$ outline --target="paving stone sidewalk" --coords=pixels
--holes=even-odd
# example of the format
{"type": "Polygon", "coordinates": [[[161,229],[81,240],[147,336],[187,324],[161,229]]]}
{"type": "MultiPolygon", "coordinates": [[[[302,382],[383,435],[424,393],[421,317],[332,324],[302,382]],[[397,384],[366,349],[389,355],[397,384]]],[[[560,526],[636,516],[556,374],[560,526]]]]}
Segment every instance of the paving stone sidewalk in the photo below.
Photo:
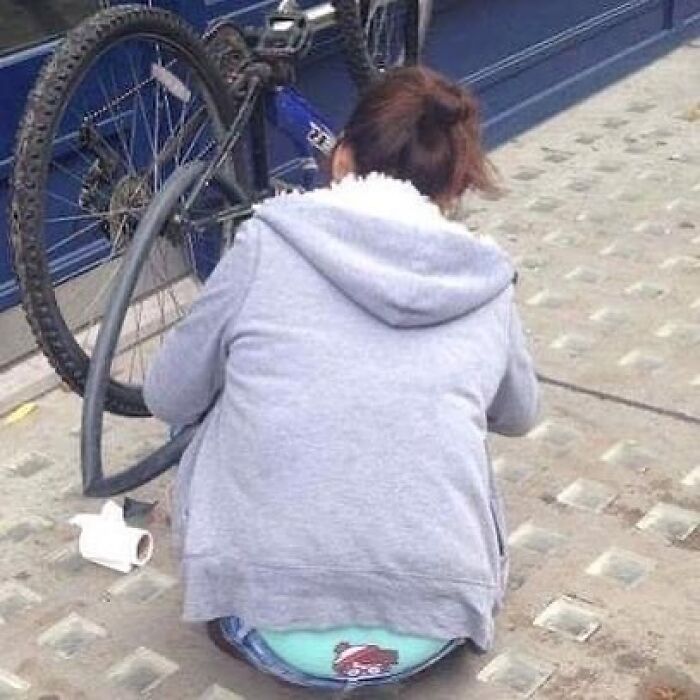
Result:
{"type": "MultiPolygon", "coordinates": [[[[700,44],[696,41],[502,147],[494,155],[507,192],[496,201],[466,203],[471,226],[498,239],[519,260],[519,298],[542,374],[567,386],[544,385],[543,420],[527,439],[493,441],[495,465],[508,507],[512,566],[509,600],[499,619],[496,648],[488,655],[457,654],[436,671],[405,685],[352,697],[418,700],[511,700],[515,698],[624,700],[647,696],[667,700],[699,700],[700,690],[700,326],[700,44]]],[[[168,476],[141,489],[134,497],[160,500],[148,524],[156,539],[155,557],[145,569],[125,576],[84,562],[76,553],[77,531],[66,521],[77,512],[96,511],[101,503],[80,497],[78,455],[79,399],[58,389],[38,400],[35,409],[19,421],[0,424],[0,697],[52,700],[155,698],[171,700],[299,700],[317,695],[278,684],[213,649],[200,628],[180,623],[180,592],[169,542],[165,494],[168,476]]],[[[129,459],[157,444],[164,431],[154,421],[109,419],[105,439],[112,458],[129,459]]]]}

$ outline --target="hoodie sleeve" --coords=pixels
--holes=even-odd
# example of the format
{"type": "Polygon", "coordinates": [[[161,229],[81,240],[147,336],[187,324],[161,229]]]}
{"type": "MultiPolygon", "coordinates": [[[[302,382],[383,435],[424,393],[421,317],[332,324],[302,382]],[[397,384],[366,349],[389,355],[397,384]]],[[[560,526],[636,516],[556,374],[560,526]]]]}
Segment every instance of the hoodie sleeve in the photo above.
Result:
{"type": "Polygon", "coordinates": [[[245,224],[238,233],[233,248],[225,254],[208,279],[200,295],[192,305],[188,313],[171,331],[149,365],[143,389],[146,404],[153,415],[172,426],[181,427],[197,422],[211,405],[223,387],[227,352],[227,344],[231,325],[244,303],[257,266],[259,240],[256,232],[250,224],[245,224]]]}
{"type": "Polygon", "coordinates": [[[533,426],[537,418],[539,405],[539,390],[532,359],[529,353],[520,318],[515,304],[511,302],[508,326],[508,357],[506,369],[495,396],[487,412],[488,430],[508,436],[517,436],[526,434],[533,426]]]}

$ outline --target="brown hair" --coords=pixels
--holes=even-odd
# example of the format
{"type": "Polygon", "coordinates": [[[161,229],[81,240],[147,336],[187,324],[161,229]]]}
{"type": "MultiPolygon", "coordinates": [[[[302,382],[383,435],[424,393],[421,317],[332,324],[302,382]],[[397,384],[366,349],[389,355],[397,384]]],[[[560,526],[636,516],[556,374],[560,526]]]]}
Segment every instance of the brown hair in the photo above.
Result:
{"type": "Polygon", "coordinates": [[[377,171],[412,183],[420,192],[435,200],[457,198],[469,188],[492,192],[496,190],[493,178],[494,171],[483,150],[481,142],[477,102],[467,91],[433,71],[423,67],[406,67],[390,70],[364,93],[351,116],[339,142],[351,148],[354,164],[353,171],[360,176],[377,171]]]}

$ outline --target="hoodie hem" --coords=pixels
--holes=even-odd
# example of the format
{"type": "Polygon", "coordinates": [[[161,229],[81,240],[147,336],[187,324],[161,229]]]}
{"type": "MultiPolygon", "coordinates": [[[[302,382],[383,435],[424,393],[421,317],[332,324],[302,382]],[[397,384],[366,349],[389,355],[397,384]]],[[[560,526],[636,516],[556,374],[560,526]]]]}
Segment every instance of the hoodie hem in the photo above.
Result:
{"type": "Polygon", "coordinates": [[[319,568],[241,566],[216,558],[198,558],[183,562],[185,589],[184,620],[194,622],[229,616],[241,618],[247,627],[268,630],[323,629],[348,626],[384,627],[400,633],[443,639],[470,638],[481,650],[489,650],[493,640],[493,616],[501,602],[501,586],[448,579],[373,572],[343,571],[319,568]]]}

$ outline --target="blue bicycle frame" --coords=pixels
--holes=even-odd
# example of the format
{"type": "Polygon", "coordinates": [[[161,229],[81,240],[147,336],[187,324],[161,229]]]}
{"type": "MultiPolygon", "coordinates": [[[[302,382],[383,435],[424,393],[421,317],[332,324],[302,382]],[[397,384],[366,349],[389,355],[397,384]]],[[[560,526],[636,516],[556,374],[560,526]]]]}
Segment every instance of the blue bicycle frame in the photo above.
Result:
{"type": "Polygon", "coordinates": [[[333,129],[326,119],[293,87],[277,87],[265,100],[265,111],[268,122],[288,138],[296,151],[296,158],[289,161],[281,168],[273,172],[274,176],[280,177],[291,170],[300,169],[302,174],[300,185],[304,188],[310,189],[321,184],[319,180],[318,158],[329,158],[336,141],[333,129]]]}

